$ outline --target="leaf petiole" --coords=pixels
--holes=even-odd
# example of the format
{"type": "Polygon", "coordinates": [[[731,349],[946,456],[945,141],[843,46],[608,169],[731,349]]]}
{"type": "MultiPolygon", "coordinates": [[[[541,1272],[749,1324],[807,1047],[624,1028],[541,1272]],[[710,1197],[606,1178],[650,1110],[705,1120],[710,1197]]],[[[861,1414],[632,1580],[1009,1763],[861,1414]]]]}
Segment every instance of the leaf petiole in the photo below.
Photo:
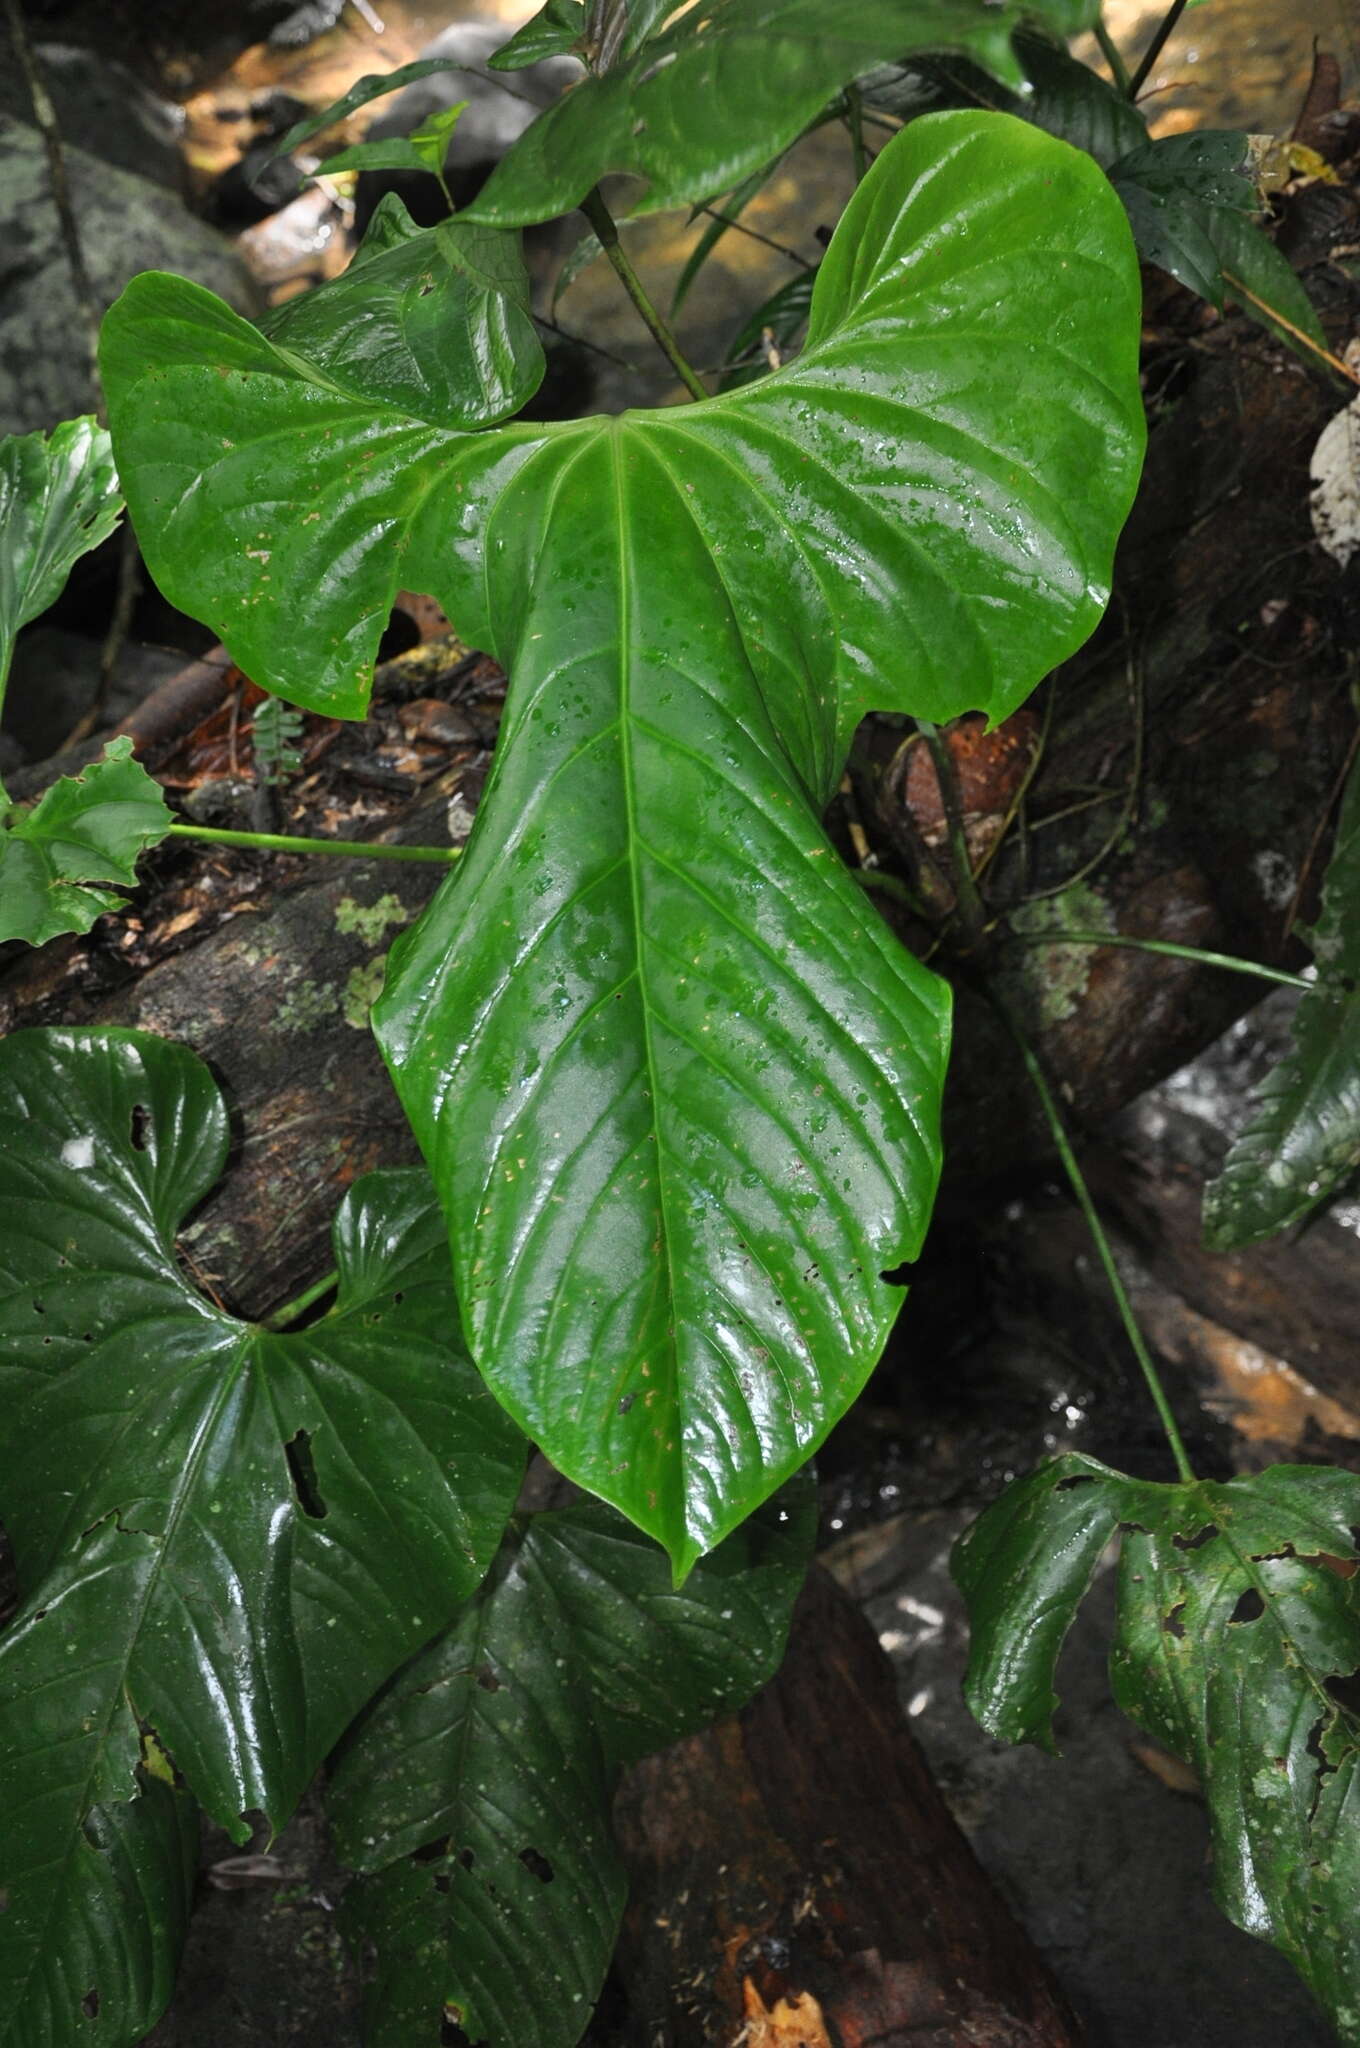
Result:
{"type": "Polygon", "coordinates": [[[1007,1005],[992,987],[987,991],[995,1009],[1011,1033],[1036,1092],[1069,1181],[1085,1219],[1127,1337],[1144,1378],[1172,1452],[1180,1480],[1186,1484],[1195,1484],[1195,1476],[1166,1394],[1134,1314],[1110,1244],[1069,1139],[1056,1102],[1035,1051],[1007,1005]]]}
{"type": "Polygon", "coordinates": [[[617,225],[597,186],[580,201],[582,211],[635,308],[692,398],[701,401],[709,395],[682,353],[668,324],[654,305],[621,244],[617,225]]]}
{"type": "Polygon", "coordinates": [[[1237,957],[1168,941],[1149,939],[1122,934],[1064,930],[1037,932],[1011,931],[1004,933],[1006,941],[1024,944],[1066,944],[1119,947],[1143,951],[1217,967],[1305,991],[1315,988],[1316,984],[1301,975],[1237,957]]]}
{"type": "Polygon", "coordinates": [[[448,865],[461,858],[462,846],[442,848],[388,844],[384,842],[327,840],[309,837],[202,827],[177,822],[168,828],[169,835],[212,843],[258,850],[310,855],[318,854],[444,864],[448,865]]]}
{"type": "Polygon", "coordinates": [[[338,1287],[340,1275],[335,1268],[329,1270],[310,1286],[285,1303],[264,1319],[264,1326],[270,1330],[281,1331],[291,1327],[316,1303],[338,1287]]]}

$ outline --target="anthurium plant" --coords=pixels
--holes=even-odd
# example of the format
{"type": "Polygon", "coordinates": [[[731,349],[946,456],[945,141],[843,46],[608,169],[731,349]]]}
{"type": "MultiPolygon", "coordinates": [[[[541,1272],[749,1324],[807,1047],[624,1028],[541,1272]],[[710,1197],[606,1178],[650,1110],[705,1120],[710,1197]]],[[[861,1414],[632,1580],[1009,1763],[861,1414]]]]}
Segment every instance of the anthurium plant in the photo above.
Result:
{"type": "MultiPolygon", "coordinates": [[[[282,1824],[327,1758],[331,1818],[356,1877],[344,1910],[370,1957],[369,2036],[405,2048],[453,2026],[488,2048],[573,2048],[601,1986],[624,1899],[608,1804],[621,1767],[746,1698],[775,1671],[813,1533],[807,1462],[873,1370],[924,1239],[937,1181],[951,991],[892,936],[840,863],[821,821],[863,714],[1006,717],[1097,625],[1143,454],[1136,229],[1212,297],[1241,288],[1307,348],[1317,322],[1255,227],[1242,137],[1177,152],[1149,140],[1131,94],[1072,63],[1060,39],[1091,19],[1083,0],[881,0],[839,13],[807,0],[551,0],[496,62],[576,54],[583,76],[511,149],[472,207],[428,229],[388,197],[343,276],[254,326],[184,279],[139,276],[105,318],[101,364],[113,443],[88,421],[0,448],[0,656],[126,504],[152,575],[284,705],[360,717],[396,589],[424,590],[512,679],[493,770],[467,851],[391,956],[373,1026],[427,1165],[358,1182],[336,1216],[334,1305],[248,1325],[202,1295],[176,1253],[177,1229],[225,1168],[226,1108],[195,1056],[139,1032],[21,1031],[0,1046],[0,1510],[15,1545],[24,1601],[0,1643],[0,2045],[134,2044],[170,1996],[202,1810],[238,1840],[282,1824]],[[641,211],[751,194],[804,129],[841,118],[863,175],[816,273],[743,319],[729,370],[710,392],[627,261],[599,180],[632,173],[641,211]],[[676,405],[543,425],[519,418],[544,372],[518,231],[578,205],[677,374],[676,405]],[[583,1492],[554,1512],[515,1511],[530,1444],[583,1492]]],[[[1178,1476],[1161,1488],[1070,1458],[1013,1487],[964,1541],[957,1569],[976,1627],[970,1694],[983,1724],[1009,1739],[1047,1740],[1056,1649],[1101,1548],[1122,1531],[1126,1583],[1114,1669],[1121,1701],[1205,1774],[1224,1910],[1295,1958],[1347,2039],[1360,2040],[1354,1953],[1339,1936],[1355,1866],[1354,1724],[1331,1684],[1360,1663],[1353,1590],[1360,1484],[1344,1473],[1280,1473],[1215,1489],[1195,1481],[1148,1363],[1178,1476]]],[[[0,800],[0,938],[87,930],[170,823],[156,784],[121,748],[29,809],[0,800]]],[[[456,110],[399,156],[438,172],[456,110]]],[[[1338,960],[1352,956],[1339,887],[1322,936],[1338,960]]],[[[429,63],[354,87],[345,112],[429,63]]],[[[1230,1161],[1231,1211],[1252,1164],[1230,1161]]]]}

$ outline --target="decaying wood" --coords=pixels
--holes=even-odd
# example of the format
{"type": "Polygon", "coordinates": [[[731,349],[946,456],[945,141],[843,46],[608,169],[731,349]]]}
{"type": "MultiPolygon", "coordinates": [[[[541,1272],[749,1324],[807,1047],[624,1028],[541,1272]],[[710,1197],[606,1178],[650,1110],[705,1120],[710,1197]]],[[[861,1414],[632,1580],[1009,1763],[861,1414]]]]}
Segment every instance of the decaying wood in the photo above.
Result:
{"type": "Polygon", "coordinates": [[[786,1661],[778,1677],[742,1713],[634,1768],[620,1792],[615,1817],[629,1867],[631,1900],[618,1960],[636,2040],[654,2048],[1061,2048],[1074,2048],[1081,2035],[1047,1969],[976,1861],[937,1789],[902,1712],[890,1663],[854,1603],[827,1574],[815,1569],[798,1606],[786,1661]]]}

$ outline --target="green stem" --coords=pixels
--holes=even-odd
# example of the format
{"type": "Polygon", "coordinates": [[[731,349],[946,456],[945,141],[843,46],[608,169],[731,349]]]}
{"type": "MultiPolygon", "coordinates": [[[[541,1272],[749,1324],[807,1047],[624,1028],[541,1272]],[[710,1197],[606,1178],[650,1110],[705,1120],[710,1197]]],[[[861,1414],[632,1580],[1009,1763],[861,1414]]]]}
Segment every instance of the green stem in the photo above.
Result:
{"type": "Polygon", "coordinates": [[[1073,1150],[1055,1100],[1035,1052],[1011,1012],[992,989],[988,994],[1014,1039],[1037,1094],[1067,1176],[1087,1224],[1129,1342],[1141,1370],[1171,1450],[1181,1483],[1194,1484],[1195,1477],[1163,1386],[1135,1318],[1109,1242],[1073,1150]]]}
{"type": "Polygon", "coordinates": [[[918,894],[900,876],[878,869],[857,867],[850,870],[856,881],[869,892],[878,891],[893,897],[925,922],[930,922],[930,912],[918,894]]]}
{"type": "Polygon", "coordinates": [[[1011,930],[1004,935],[1009,941],[1025,944],[1067,944],[1121,947],[1153,953],[1216,967],[1306,991],[1315,988],[1316,984],[1297,974],[1233,956],[1167,941],[1140,938],[1123,934],[1059,930],[1040,932],[1023,932],[1011,930]]]}
{"type": "Polygon", "coordinates": [[[709,395],[682,353],[667,323],[652,302],[621,244],[617,226],[597,186],[581,202],[581,208],[635,308],[692,398],[702,401],[709,395]]]}
{"type": "Polygon", "coordinates": [[[1097,16],[1094,26],[1095,39],[1108,65],[1117,90],[1126,97],[1131,97],[1131,79],[1126,63],[1101,14],[1097,16]]]}
{"type": "Polygon", "coordinates": [[[1128,83],[1127,96],[1130,100],[1135,100],[1186,7],[1187,0],[1172,0],[1154,36],[1128,83]]]}
{"type": "Polygon", "coordinates": [[[339,1283],[339,1272],[335,1269],[331,1269],[312,1285],[284,1304],[265,1319],[264,1327],[277,1331],[284,1330],[299,1319],[306,1311],[327,1294],[335,1290],[339,1283]]]}
{"type": "Polygon", "coordinates": [[[437,848],[422,846],[395,845],[382,842],[358,842],[202,827],[175,822],[168,829],[171,836],[195,839],[207,843],[303,855],[333,855],[450,865],[462,856],[462,847],[437,848]]]}
{"type": "Polygon", "coordinates": [[[957,906],[967,951],[974,951],[981,944],[985,929],[985,914],[974,876],[964,827],[957,779],[953,757],[937,726],[929,720],[918,717],[915,722],[930,751],[940,790],[950,848],[957,906]]]}
{"type": "Polygon", "coordinates": [[[846,88],[845,97],[847,111],[846,118],[852,149],[856,185],[863,181],[869,167],[869,161],[864,141],[862,97],[857,86],[852,84],[846,88]]]}

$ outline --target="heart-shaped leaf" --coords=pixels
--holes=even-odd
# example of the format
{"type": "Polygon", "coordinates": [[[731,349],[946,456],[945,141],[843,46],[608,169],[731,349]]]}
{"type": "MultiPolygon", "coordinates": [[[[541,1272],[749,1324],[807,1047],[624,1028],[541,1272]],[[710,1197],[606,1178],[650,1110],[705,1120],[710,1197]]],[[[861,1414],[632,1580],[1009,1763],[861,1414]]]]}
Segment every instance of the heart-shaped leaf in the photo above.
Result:
{"type": "Polygon", "coordinates": [[[1258,1091],[1258,1108],[1231,1147],[1220,1175],[1204,1191],[1205,1240],[1215,1250],[1229,1250],[1258,1241],[1303,1219],[1336,1191],[1360,1162],[1360,766],[1351,767],[1323,887],[1321,913],[1310,937],[1318,969],[1317,985],[1301,996],[1292,1023],[1293,1049],[1268,1075],[1258,1091]]]}
{"type": "Polygon", "coordinates": [[[481,1590],[455,1624],[401,1673],[342,1750],[327,1802],[346,1858],[367,1875],[346,1897],[349,1928],[378,1954],[369,1999],[369,2039],[394,2046],[433,2034],[443,2013],[488,2048],[571,2048],[584,2028],[610,1959],[624,1900],[624,1878],[610,1827],[610,1804],[619,1766],[741,1705],[778,1667],[816,1523],[811,1486],[797,1483],[704,1561],[677,1593],[664,1555],[610,1509],[594,1503],[536,1516],[519,1526],[481,1590]]]}
{"type": "Polygon", "coordinates": [[[1198,1773],[1208,1805],[1217,1903],[1239,1927],[1283,1949],[1327,2009],[1343,2042],[1360,2042],[1360,1946],[1354,1935],[1354,1902],[1360,1874],[1360,1728],[1342,1685],[1360,1669],[1360,1476],[1322,1467],[1278,1467],[1244,1479],[1166,1486],[1134,1481],[1080,1454],[1067,1454],[1009,1488],[960,1541],[953,1570],[967,1600],[973,1639],[965,1690],[973,1712],[993,1736],[1051,1744],[1056,1658],[1106,1540],[1122,1531],[1118,1615],[1111,1657],[1112,1689],[1125,1712],[1198,1773]]]}
{"type": "Polygon", "coordinates": [[[1021,8],[1010,0],[857,0],[854,6],[827,7],[824,0],[714,0],[662,26],[672,6],[648,6],[644,23],[631,23],[617,60],[601,75],[589,76],[538,117],[507,153],[469,208],[466,216],[502,226],[530,224],[570,211],[606,174],[628,172],[649,182],[635,213],[659,211],[726,192],[781,154],[856,75],[917,50],[950,50],[974,57],[986,71],[1023,89],[1024,78],[1010,39],[1021,19],[1039,17],[1063,34],[1088,26],[1095,9],[1082,0],[1039,0],[1021,8]]]}
{"type": "Polygon", "coordinates": [[[51,1920],[79,1914],[81,1832],[93,1807],[134,1798],[141,1729],[148,1728],[201,1802],[239,1840],[254,1809],[281,1823],[321,1759],[374,1687],[474,1589],[493,1554],[516,1490],[523,1445],[462,1354],[439,1214],[422,1173],[372,1174],[347,1196],[334,1231],[341,1290],[333,1313],[309,1329],[282,1335],[234,1319],[189,1287],[175,1258],[172,1234],[220,1173],[228,1140],[224,1107],[208,1072],[189,1052],[136,1032],[31,1032],[0,1042],[0,1500],[29,1602],[0,1644],[0,1754],[24,1800],[0,1805],[0,1878],[11,1906],[0,1918],[0,1982],[21,1983],[36,1964],[26,1948],[51,1920]]]}
{"type": "Polygon", "coordinates": [[[948,994],[889,935],[838,861],[818,821],[860,716],[875,706],[946,718],[976,705],[1001,718],[1095,625],[1142,452],[1136,264],[1119,204],[1092,161],[1005,116],[950,114],[914,124],[883,151],[840,225],[818,277],[806,348],[790,368],[719,400],[663,412],[458,437],[383,405],[345,404],[195,287],[162,278],[136,280],[106,322],[105,379],[137,527],[156,573],[180,605],[216,622],[240,663],[285,697],[340,713],[362,710],[372,654],[397,582],[434,593],[468,642],[491,649],[513,675],[493,776],[457,880],[393,952],[378,1030],[448,1211],[465,1319],[480,1369],[560,1467],[668,1543],[682,1571],[803,1462],[864,1384],[902,1296],[894,1270],[919,1251],[935,1187],[948,994]],[[269,513],[240,485],[269,464],[269,513]],[[240,543],[267,518],[265,568],[240,543]]]}
{"type": "Polygon", "coordinates": [[[48,438],[40,433],[0,440],[0,704],[3,700],[16,636],[21,626],[38,616],[60,595],[75,560],[101,543],[116,527],[123,506],[108,434],[87,415],[58,425],[48,438]]]}
{"type": "Polygon", "coordinates": [[[75,778],[61,777],[32,808],[16,807],[0,815],[0,941],[18,939],[37,946],[63,933],[85,933],[102,913],[125,906],[116,889],[134,887],[138,855],[166,836],[172,818],[159,786],[132,757],[132,740],[125,737],[110,742],[100,759],[75,778]]]}

